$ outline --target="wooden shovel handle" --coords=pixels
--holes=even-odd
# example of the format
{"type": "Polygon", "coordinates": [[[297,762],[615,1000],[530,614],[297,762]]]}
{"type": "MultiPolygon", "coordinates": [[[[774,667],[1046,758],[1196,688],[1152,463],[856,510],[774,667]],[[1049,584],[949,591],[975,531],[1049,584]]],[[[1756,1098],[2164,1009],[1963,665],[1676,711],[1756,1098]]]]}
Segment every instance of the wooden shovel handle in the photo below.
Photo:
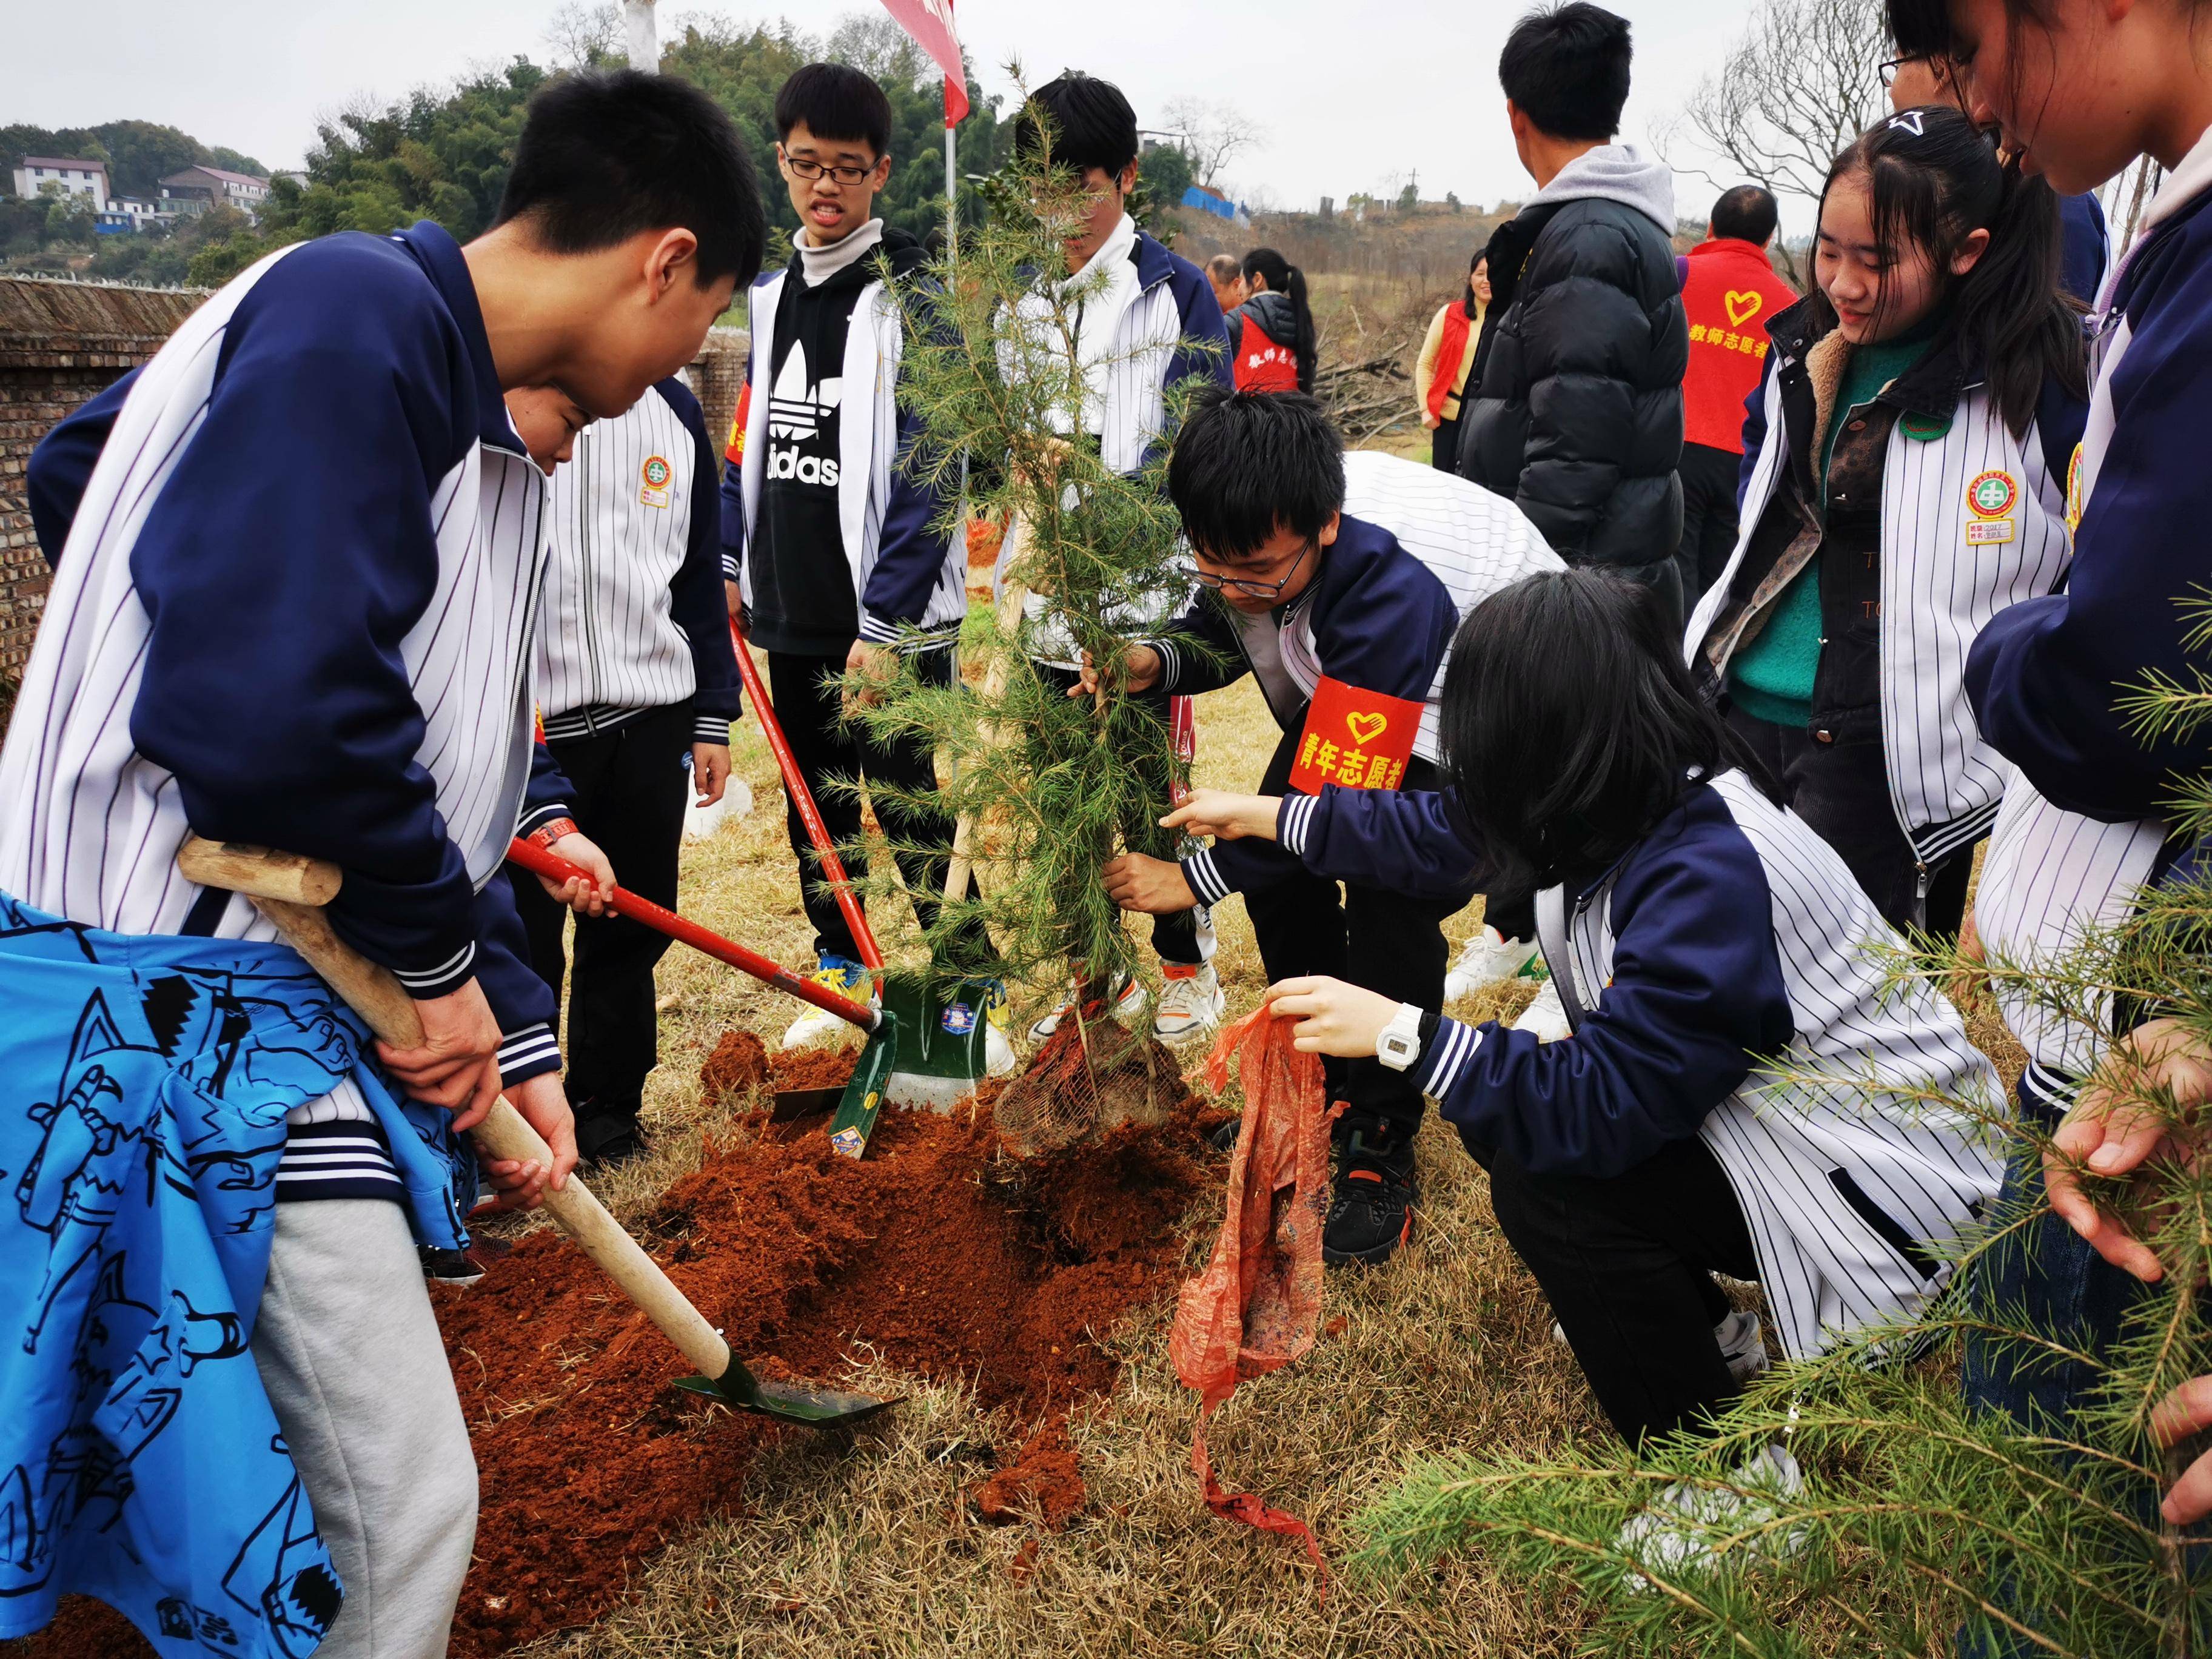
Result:
{"type": "MultiPolygon", "coordinates": [[[[732,1356],[726,1341],[603,1206],[581,1179],[572,1173],[562,1188],[545,1190],[544,1205],[558,1225],[705,1376],[720,1379],[728,1370],[732,1356]]],[[[423,1040],[422,1026],[413,1000],[391,971],[366,959],[337,937],[320,907],[248,895],[283,935],[383,1041],[397,1048],[416,1048],[423,1040]]],[[[502,1096],[472,1134],[480,1149],[494,1158],[552,1164],[552,1152],[538,1133],[502,1096]]]]}

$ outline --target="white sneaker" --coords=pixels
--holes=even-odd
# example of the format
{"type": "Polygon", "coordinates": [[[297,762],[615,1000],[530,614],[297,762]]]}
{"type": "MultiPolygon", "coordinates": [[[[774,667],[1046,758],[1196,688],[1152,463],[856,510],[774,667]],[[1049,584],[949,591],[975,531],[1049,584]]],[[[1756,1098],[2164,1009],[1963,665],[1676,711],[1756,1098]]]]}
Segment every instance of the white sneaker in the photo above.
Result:
{"type": "Polygon", "coordinates": [[[1193,965],[1163,963],[1164,981],[1152,1028],[1153,1037],[1170,1048],[1201,1037],[1220,1024],[1226,1000],[1212,963],[1193,965]]]}
{"type": "MultiPolygon", "coordinates": [[[[1132,1027],[1149,1002],[1149,994],[1141,983],[1133,975],[1125,978],[1109,1011],[1109,1016],[1126,1027],[1132,1027]]],[[[1066,1000],[1030,1027],[1028,1035],[1032,1042],[1042,1042],[1054,1035],[1062,1020],[1073,1008],[1073,997],[1066,1000]]]]}
{"type": "Polygon", "coordinates": [[[1534,1000],[1514,1021],[1512,1030],[1534,1033],[1540,1042],[1555,1042],[1571,1036],[1571,1031],[1555,983],[1547,978],[1534,1000]]]}
{"type": "Polygon", "coordinates": [[[1759,1316],[1755,1310],[1736,1310],[1714,1329],[1714,1335],[1731,1373],[1738,1382],[1747,1382],[1765,1370],[1770,1364],[1759,1316]]]}
{"type": "Polygon", "coordinates": [[[1521,976],[1539,979],[1546,976],[1538,941],[1506,939],[1497,928],[1486,925],[1464,944],[1459,957],[1444,981],[1444,1000],[1453,1002],[1493,981],[1521,976]]]}
{"type": "Polygon", "coordinates": [[[1004,988],[994,983],[994,988],[986,1006],[985,1038],[987,1074],[994,1079],[1012,1076],[1018,1066],[1018,1060],[1007,1034],[1008,1019],[1004,988]]]}
{"type": "MultiPolygon", "coordinates": [[[[1781,1504],[1803,1492],[1803,1472],[1786,1447],[1779,1442],[1769,1445],[1733,1473],[1726,1487],[1678,1482],[1665,1488],[1646,1510],[1630,1519],[1619,1535],[1616,1548],[1632,1555],[1650,1571],[1674,1576],[1684,1569],[1706,1575],[1723,1565],[1794,1555],[1803,1545],[1803,1527],[1771,1528],[1781,1504]],[[1717,1552],[1723,1543],[1731,1547],[1725,1557],[1717,1552]]],[[[1649,1590],[1650,1585],[1638,1575],[1629,1580],[1636,1589],[1649,1590]]]]}
{"type": "MultiPolygon", "coordinates": [[[[787,1030],[781,1046],[787,1050],[827,1044],[855,1029],[847,1021],[810,1004],[787,1030]]],[[[879,1006],[866,969],[842,958],[830,957],[808,978],[811,982],[855,1000],[879,1006]]]]}

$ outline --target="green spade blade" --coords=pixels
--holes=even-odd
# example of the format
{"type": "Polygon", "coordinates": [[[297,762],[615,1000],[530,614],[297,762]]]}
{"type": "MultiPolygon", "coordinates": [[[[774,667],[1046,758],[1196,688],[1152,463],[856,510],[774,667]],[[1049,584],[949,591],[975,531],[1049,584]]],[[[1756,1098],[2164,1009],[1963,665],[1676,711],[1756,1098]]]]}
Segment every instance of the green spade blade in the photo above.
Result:
{"type": "Polygon", "coordinates": [[[727,1369],[720,1379],[696,1376],[680,1379],[675,1386],[737,1409],[808,1427],[827,1429],[857,1423],[884,1410],[896,1401],[837,1389],[761,1381],[733,1354],[727,1369]]]}

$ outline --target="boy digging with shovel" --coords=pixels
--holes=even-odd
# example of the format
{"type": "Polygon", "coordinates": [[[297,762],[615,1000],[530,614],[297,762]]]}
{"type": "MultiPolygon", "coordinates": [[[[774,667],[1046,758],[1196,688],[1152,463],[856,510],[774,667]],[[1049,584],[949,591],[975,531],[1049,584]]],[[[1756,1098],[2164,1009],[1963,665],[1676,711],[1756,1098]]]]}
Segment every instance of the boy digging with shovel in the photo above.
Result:
{"type": "Polygon", "coordinates": [[[495,227],[464,249],[429,222],[386,239],[349,234],[280,250],[212,297],[149,365],[88,416],[110,423],[76,513],[0,766],[10,812],[0,829],[0,1166],[15,1174],[20,1232],[0,1258],[0,1388],[14,1407],[0,1439],[0,1480],[31,1543],[0,1565],[0,1638],[38,1629],[66,1590],[108,1600],[164,1650],[429,1659],[441,1654],[472,1543],[476,1479],[414,1245],[456,1243],[475,1169],[457,1142],[502,1090],[555,1150],[552,1169],[494,1163],[488,1172],[508,1203],[533,1203],[575,1158],[556,1063],[503,1080],[499,999],[520,941],[493,878],[516,827],[532,757],[529,659],[539,596],[543,483],[501,404],[503,389],[556,384],[589,416],[614,416],[694,355],[764,240],[757,188],[726,117],[682,83],[626,71],[568,76],[532,103],[495,227]],[[422,1046],[368,1055],[360,1026],[245,900],[181,878],[176,854],[192,832],[328,859],[344,872],[329,919],[347,945],[395,973],[416,1001],[422,1046]]]}

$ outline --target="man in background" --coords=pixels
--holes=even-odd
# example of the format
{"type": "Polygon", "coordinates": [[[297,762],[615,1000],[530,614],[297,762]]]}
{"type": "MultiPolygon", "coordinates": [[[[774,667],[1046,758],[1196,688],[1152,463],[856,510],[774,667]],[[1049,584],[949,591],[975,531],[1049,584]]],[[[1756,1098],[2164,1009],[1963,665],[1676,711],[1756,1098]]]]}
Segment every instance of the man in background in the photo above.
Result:
{"type": "Polygon", "coordinates": [[[1723,193],[1711,210],[1706,240],[1682,258],[1682,298],[1689,333],[1688,367],[1683,380],[1684,441],[1679,470],[1683,497],[1683,528],[1676,556],[1687,611],[1724,568],[1737,537],[1736,483],[1742,463],[1744,399],[1759,385],[1768,349],[1767,321],[1799,297],[1773,270],[1767,249],[1778,227],[1776,198],[1762,187],[1747,183],[1723,193]]]}
{"type": "Polygon", "coordinates": [[[1225,315],[1232,312],[1249,297],[1243,275],[1241,262],[1236,255],[1224,252],[1213,256],[1206,264],[1206,271],[1219,309],[1225,315]]]}

